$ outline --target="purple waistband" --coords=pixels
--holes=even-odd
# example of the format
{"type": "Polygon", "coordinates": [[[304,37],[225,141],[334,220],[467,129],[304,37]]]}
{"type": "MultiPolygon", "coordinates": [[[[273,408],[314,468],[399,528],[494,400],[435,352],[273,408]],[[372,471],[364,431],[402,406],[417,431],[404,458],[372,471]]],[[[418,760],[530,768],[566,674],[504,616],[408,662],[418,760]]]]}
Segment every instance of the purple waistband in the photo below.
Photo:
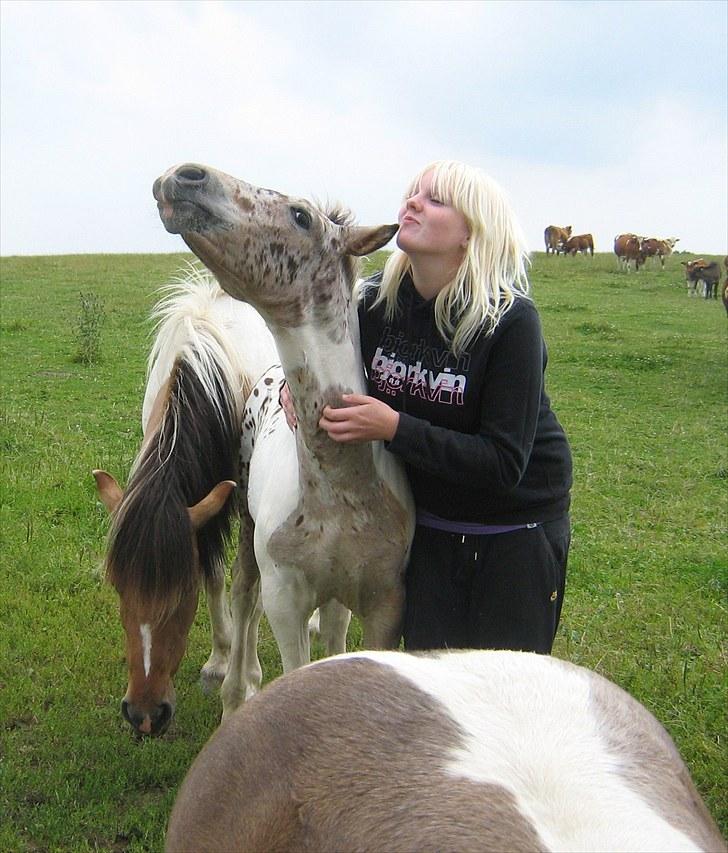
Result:
{"type": "Polygon", "coordinates": [[[540,523],[526,523],[506,525],[485,525],[474,523],[453,521],[447,520],[423,510],[417,509],[416,524],[426,527],[463,535],[491,535],[505,533],[520,529],[537,527],[540,523]]]}

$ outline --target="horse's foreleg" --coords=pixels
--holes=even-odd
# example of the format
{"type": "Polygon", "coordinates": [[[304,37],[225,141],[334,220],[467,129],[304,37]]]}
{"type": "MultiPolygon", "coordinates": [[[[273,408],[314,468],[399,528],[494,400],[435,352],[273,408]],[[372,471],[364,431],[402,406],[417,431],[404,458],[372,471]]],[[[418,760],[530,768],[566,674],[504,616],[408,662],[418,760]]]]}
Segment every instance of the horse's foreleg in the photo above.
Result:
{"type": "Polygon", "coordinates": [[[262,590],[263,606],[280,651],[284,674],[310,662],[310,646],[308,618],[314,608],[315,598],[313,591],[300,573],[290,572],[283,580],[281,571],[276,567],[268,571],[262,566],[262,590]]]}
{"type": "Polygon", "coordinates": [[[231,645],[232,625],[230,610],[226,596],[224,567],[220,565],[212,577],[207,578],[205,582],[206,599],[210,617],[212,637],[212,650],[209,658],[201,670],[201,683],[204,691],[209,692],[221,684],[227,672],[231,645]]]}
{"type": "Polygon", "coordinates": [[[241,522],[239,550],[233,567],[232,596],[233,639],[229,666],[221,690],[224,718],[245,700],[255,694],[260,688],[262,673],[257,651],[257,633],[261,614],[260,593],[260,578],[252,544],[252,520],[248,517],[242,517],[241,522]]]}
{"type": "Polygon", "coordinates": [[[351,616],[351,611],[334,598],[320,607],[319,632],[328,656],[346,652],[346,642],[347,632],[351,616]]]}
{"type": "Polygon", "coordinates": [[[404,611],[404,585],[398,585],[385,595],[380,596],[377,606],[362,619],[364,649],[395,649],[399,647],[404,611]]]}

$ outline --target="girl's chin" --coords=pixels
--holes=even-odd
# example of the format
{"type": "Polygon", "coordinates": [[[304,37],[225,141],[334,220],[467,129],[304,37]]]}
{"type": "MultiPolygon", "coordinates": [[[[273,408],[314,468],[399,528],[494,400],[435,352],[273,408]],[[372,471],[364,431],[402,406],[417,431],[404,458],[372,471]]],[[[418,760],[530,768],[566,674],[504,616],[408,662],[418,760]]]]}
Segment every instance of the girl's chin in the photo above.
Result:
{"type": "Polygon", "coordinates": [[[397,232],[396,239],[396,243],[399,249],[406,252],[415,247],[415,242],[407,231],[403,234],[401,229],[397,232]]]}

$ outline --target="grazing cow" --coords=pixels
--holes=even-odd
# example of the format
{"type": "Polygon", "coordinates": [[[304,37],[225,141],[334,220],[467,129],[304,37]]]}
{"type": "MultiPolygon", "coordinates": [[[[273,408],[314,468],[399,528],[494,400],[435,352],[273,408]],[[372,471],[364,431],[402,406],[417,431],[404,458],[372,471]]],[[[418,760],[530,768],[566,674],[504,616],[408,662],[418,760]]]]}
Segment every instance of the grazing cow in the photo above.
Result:
{"type": "Polygon", "coordinates": [[[574,255],[578,252],[585,254],[590,254],[593,258],[594,250],[594,242],[591,234],[584,234],[571,237],[566,242],[563,249],[564,253],[574,255]]]}
{"type": "Polygon", "coordinates": [[[643,237],[630,233],[625,233],[615,237],[614,244],[614,251],[618,259],[620,266],[625,266],[628,272],[630,271],[630,263],[634,261],[635,267],[635,271],[638,271],[640,266],[644,263],[645,257],[641,246],[643,237]]]}
{"type": "Polygon", "coordinates": [[[394,652],[365,652],[329,658],[280,677],[231,715],[205,745],[183,782],[170,818],[166,841],[166,851],[393,851],[590,851],[727,851],[725,844],[669,734],[644,707],[615,684],[586,669],[551,657],[514,651],[457,651],[423,655],[394,652]]]}
{"type": "Polygon", "coordinates": [[[679,238],[658,239],[656,238],[646,238],[641,241],[641,248],[646,258],[655,257],[659,257],[662,269],[664,269],[664,259],[671,254],[675,245],[679,238]]]}
{"type": "Polygon", "coordinates": [[[704,287],[703,294],[706,299],[713,298],[717,298],[717,289],[720,277],[720,267],[718,262],[713,261],[709,262],[700,258],[686,262],[682,262],[685,266],[686,279],[689,296],[697,295],[697,285],[702,282],[704,287]]]}
{"type": "Polygon", "coordinates": [[[544,236],[547,256],[549,253],[558,254],[563,251],[564,245],[571,235],[572,226],[568,226],[564,228],[557,226],[550,225],[545,229],[544,236]]]}

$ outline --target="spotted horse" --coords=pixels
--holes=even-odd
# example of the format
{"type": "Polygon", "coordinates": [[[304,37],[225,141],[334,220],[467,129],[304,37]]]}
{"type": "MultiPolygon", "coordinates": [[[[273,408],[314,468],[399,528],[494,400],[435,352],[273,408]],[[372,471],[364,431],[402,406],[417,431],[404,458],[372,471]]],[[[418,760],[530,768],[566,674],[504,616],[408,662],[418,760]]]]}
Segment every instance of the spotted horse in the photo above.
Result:
{"type": "Polygon", "coordinates": [[[256,635],[262,603],[280,650],[285,673],[310,662],[309,617],[319,607],[328,654],[344,652],[350,610],[361,617],[364,647],[386,649],[398,646],[404,602],[404,570],[414,528],[414,506],[403,468],[381,443],[343,444],[334,442],[317,426],[324,405],[340,406],[342,393],[366,393],[353,288],[358,274],[358,258],[386,245],[398,226],[356,227],[348,212],[324,211],[307,201],[255,186],[205,166],[187,164],[170,169],[154,183],[153,191],[165,229],[180,236],[232,297],[251,303],[266,321],[276,343],[282,369],[268,373],[249,398],[243,426],[241,488],[243,499],[239,554],[232,589],[234,631],[230,665],[222,687],[223,718],[260,688],[256,635]],[[295,434],[289,430],[277,398],[283,380],[287,380],[299,423],[295,434]]]}

